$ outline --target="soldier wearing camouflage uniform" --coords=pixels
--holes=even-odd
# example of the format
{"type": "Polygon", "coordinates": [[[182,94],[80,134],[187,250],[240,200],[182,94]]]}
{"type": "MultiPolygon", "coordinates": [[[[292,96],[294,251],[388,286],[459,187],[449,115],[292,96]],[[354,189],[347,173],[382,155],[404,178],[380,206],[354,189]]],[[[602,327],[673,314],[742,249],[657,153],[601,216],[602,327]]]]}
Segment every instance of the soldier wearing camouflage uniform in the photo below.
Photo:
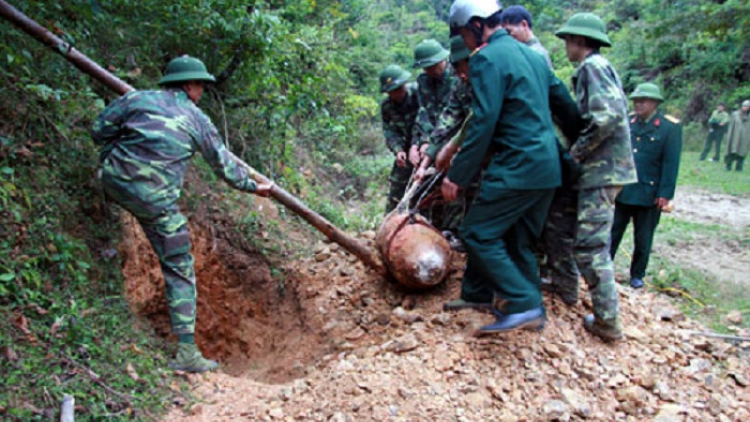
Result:
{"type": "MultiPolygon", "coordinates": [[[[453,36],[451,40],[450,60],[460,81],[450,94],[448,101],[439,116],[436,124],[429,138],[429,144],[421,161],[419,169],[415,176],[416,180],[423,180],[427,170],[436,160],[438,154],[443,148],[452,149],[451,157],[460,146],[457,139],[462,137],[459,133],[466,124],[467,117],[470,115],[471,109],[472,94],[471,87],[468,83],[468,59],[471,53],[460,36],[453,36]],[[456,137],[456,144],[449,147],[449,142],[456,137]]],[[[446,225],[454,230],[446,230],[443,235],[448,239],[452,249],[463,252],[462,242],[455,236],[454,231],[459,227],[470,200],[470,195],[476,191],[478,184],[472,189],[467,190],[466,195],[462,195],[447,208],[449,221],[446,225]]],[[[448,165],[437,169],[446,170],[448,165]]]]}
{"type": "MultiPolygon", "coordinates": [[[[414,166],[419,166],[425,155],[430,143],[430,138],[437,124],[441,113],[447,104],[459,81],[453,68],[446,62],[450,52],[446,50],[435,40],[429,39],[418,44],[414,51],[414,68],[420,68],[425,71],[417,78],[418,89],[419,111],[417,116],[412,147],[409,158],[414,166]]],[[[436,204],[423,212],[432,222],[450,240],[454,237],[459,227],[463,210],[463,204],[457,201],[453,203],[444,203],[436,204]]]]}
{"type": "Polygon", "coordinates": [[[414,167],[407,158],[407,153],[410,149],[413,136],[415,121],[419,108],[417,97],[417,87],[415,83],[406,83],[412,74],[394,64],[385,68],[380,75],[380,91],[389,95],[381,102],[381,114],[383,131],[388,149],[396,156],[389,179],[390,183],[390,189],[385,212],[389,213],[396,207],[403,197],[414,167]]]}
{"type": "Polygon", "coordinates": [[[581,167],[581,174],[575,190],[565,189],[558,190],[546,224],[555,232],[549,236],[552,241],[547,252],[550,259],[552,287],[567,303],[575,303],[578,295],[578,270],[588,284],[592,299],[594,314],[585,316],[584,328],[605,340],[612,341],[622,339],[622,329],[619,314],[619,301],[614,276],[614,269],[609,250],[610,233],[613,221],[616,197],[624,185],[636,182],[637,178],[631,149],[628,119],[628,105],[618,73],[599,52],[600,47],[612,46],[603,22],[596,14],[580,13],[570,18],[566,25],[555,33],[565,41],[568,58],[573,62],[580,63],[573,76],[573,84],[580,111],[587,125],[570,149],[570,155],[581,167]]]}
{"type": "Polygon", "coordinates": [[[189,161],[196,152],[201,153],[217,175],[238,190],[268,196],[271,184],[256,185],[237,157],[226,149],[215,127],[210,120],[196,105],[203,93],[204,83],[215,81],[201,61],[191,57],[184,56],[173,60],[168,64],[165,75],[158,83],[166,88],[159,91],[133,91],[113,102],[97,117],[91,132],[94,142],[100,146],[101,179],[106,195],[134,215],[139,222],[158,257],[165,280],[166,295],[173,332],[179,337],[177,358],[169,364],[173,369],[191,372],[200,372],[215,369],[219,363],[204,358],[194,342],[196,311],[196,284],[187,219],[180,211],[177,205],[189,161]]]}

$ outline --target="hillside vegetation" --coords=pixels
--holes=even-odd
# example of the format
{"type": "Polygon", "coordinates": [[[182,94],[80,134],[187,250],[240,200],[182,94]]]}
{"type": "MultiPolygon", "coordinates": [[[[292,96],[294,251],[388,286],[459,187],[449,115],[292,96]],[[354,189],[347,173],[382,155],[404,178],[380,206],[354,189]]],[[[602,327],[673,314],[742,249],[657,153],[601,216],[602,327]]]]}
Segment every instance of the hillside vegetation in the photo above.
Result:
{"type": "MultiPolygon", "coordinates": [[[[435,38],[447,45],[449,0],[336,0],[266,1],[183,0],[178,2],[118,0],[74,0],[63,2],[15,0],[11,4],[138,89],[153,89],[169,59],[186,53],[203,59],[218,81],[200,103],[225,137],[231,150],[339,226],[348,229],[372,229],[379,221],[391,159],[384,147],[379,128],[378,72],[391,61],[410,68],[412,48],[424,38],[435,38]]],[[[6,21],[0,23],[0,232],[0,420],[48,420],[65,392],[76,396],[78,420],[99,420],[104,417],[139,418],[162,411],[185,387],[165,371],[165,344],[132,314],[122,293],[119,220],[103,197],[96,180],[97,152],[87,132],[92,121],[114,95],[6,21]]],[[[536,17],[535,32],[549,49],[559,76],[567,81],[573,70],[553,33],[573,12],[594,11],[604,16],[616,45],[607,53],[620,71],[628,90],[644,80],[655,81],[665,88],[668,110],[691,124],[686,132],[690,147],[697,148],[704,136],[702,125],[716,102],[723,99],[733,108],[739,100],[750,97],[750,4],[744,0],[667,2],[658,0],[592,1],[536,1],[525,4],[536,17]]],[[[196,172],[210,183],[216,182],[199,159],[196,172]]],[[[216,205],[218,213],[233,205],[232,197],[216,205]]],[[[187,201],[201,201],[202,197],[187,187],[187,201]]]]}

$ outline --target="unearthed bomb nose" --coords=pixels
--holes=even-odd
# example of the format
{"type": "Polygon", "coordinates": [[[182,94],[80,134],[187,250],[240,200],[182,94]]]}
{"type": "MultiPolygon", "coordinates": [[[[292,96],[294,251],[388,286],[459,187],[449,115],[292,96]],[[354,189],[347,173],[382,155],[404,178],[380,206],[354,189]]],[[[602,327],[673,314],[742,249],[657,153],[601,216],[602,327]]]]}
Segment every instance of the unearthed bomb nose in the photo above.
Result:
{"type": "Polygon", "coordinates": [[[407,287],[418,289],[424,289],[432,287],[442,282],[447,275],[449,267],[451,254],[449,243],[426,219],[419,215],[411,217],[406,213],[399,214],[395,213],[386,218],[380,227],[376,239],[376,243],[390,272],[399,283],[407,287]]]}

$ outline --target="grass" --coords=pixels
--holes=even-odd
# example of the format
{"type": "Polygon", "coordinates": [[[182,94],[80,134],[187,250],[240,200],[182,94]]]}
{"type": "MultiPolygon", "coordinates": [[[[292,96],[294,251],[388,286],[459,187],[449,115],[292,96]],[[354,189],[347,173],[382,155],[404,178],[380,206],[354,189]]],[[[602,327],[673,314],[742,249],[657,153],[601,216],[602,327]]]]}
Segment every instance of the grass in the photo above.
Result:
{"type": "MultiPolygon", "coordinates": [[[[680,220],[664,215],[657,230],[654,243],[655,249],[651,256],[646,279],[650,289],[674,294],[674,289],[682,291],[675,299],[683,311],[717,331],[727,332],[728,328],[723,318],[729,311],[738,310],[745,314],[743,327],[750,327],[750,295],[747,291],[747,285],[742,285],[715,278],[709,274],[698,270],[689,263],[673,262],[657,253],[660,248],[683,248],[689,246],[700,246],[709,243],[739,245],[740,250],[750,248],[750,226],[740,227],[731,227],[727,225],[680,220]]],[[[710,193],[746,197],[750,194],[750,171],[738,172],[725,170],[723,163],[699,161],[699,152],[688,151],[683,153],[677,190],[701,190],[710,193]]],[[[630,262],[629,254],[632,249],[632,231],[630,227],[624,238],[615,260],[616,269],[627,274],[630,262]]],[[[711,259],[710,253],[703,256],[694,259],[711,259]]]]}

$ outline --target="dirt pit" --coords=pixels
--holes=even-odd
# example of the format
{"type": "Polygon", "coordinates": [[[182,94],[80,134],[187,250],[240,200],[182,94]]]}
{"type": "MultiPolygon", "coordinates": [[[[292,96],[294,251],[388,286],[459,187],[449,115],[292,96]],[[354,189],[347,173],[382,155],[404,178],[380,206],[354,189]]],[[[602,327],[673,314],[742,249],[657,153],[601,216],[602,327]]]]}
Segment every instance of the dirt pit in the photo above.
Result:
{"type": "MultiPolygon", "coordinates": [[[[295,290],[287,291],[279,281],[272,278],[269,263],[256,251],[239,249],[233,241],[221,236],[229,230],[219,230],[204,222],[195,224],[191,221],[190,228],[198,290],[196,341],[206,356],[220,360],[226,373],[236,376],[248,377],[270,383],[284,382],[304,375],[309,363],[332,348],[331,343],[310,326],[310,321],[295,290]]],[[[164,337],[171,336],[167,306],[164,294],[164,281],[156,257],[136,220],[128,214],[123,215],[124,240],[120,249],[124,264],[123,272],[126,282],[126,293],[134,312],[150,320],[157,334],[164,337]]]]}

